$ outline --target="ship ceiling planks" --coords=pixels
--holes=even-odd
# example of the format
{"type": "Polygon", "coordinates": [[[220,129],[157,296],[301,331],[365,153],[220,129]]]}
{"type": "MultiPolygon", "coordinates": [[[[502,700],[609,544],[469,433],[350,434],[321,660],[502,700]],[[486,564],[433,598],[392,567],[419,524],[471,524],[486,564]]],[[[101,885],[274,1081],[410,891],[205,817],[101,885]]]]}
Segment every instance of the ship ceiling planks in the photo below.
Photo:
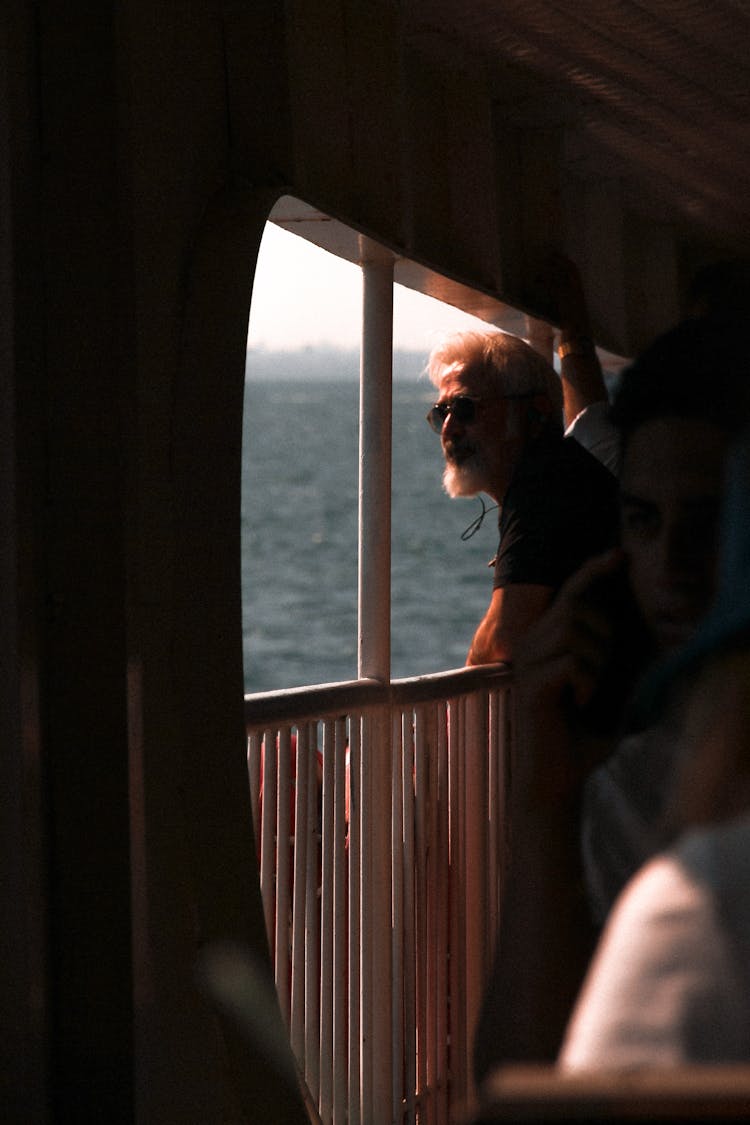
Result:
{"type": "Polygon", "coordinates": [[[680,212],[686,224],[735,239],[741,231],[747,246],[750,212],[750,71],[748,67],[750,11],[728,0],[713,3],[611,0],[583,0],[579,3],[515,0],[499,5],[489,0],[410,0],[408,7],[413,35],[434,41],[445,36],[480,56],[497,77],[498,91],[508,113],[529,111],[576,128],[589,146],[591,173],[606,163],[632,183],[637,197],[646,191],[680,212]]]}
{"type": "MultiPolygon", "coordinates": [[[[678,315],[685,282],[703,263],[750,250],[750,127],[747,116],[749,73],[740,44],[748,45],[748,16],[734,5],[637,3],[496,3],[486,0],[409,0],[405,3],[290,0],[284,30],[286,83],[275,77],[280,116],[278,136],[270,107],[264,125],[275,165],[266,177],[321,210],[408,256],[535,316],[545,316],[534,281],[546,249],[561,248],[576,258],[582,270],[599,340],[613,353],[631,354],[678,315]],[[283,139],[287,112],[294,126],[285,151],[283,139]]],[[[258,117],[249,101],[249,68],[230,44],[233,79],[229,92],[237,137],[258,117]]],[[[235,166],[257,184],[257,169],[244,163],[253,150],[238,145],[235,166]]],[[[246,8],[248,27],[259,17],[246,8]]]]}

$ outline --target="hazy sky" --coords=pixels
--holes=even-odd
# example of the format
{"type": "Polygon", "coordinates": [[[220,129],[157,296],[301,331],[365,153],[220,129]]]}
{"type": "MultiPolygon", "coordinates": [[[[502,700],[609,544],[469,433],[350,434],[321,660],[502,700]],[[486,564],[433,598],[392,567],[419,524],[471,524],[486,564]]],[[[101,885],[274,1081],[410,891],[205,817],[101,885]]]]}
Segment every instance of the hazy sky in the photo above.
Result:
{"type": "MultiPolygon", "coordinates": [[[[327,252],[269,222],[266,227],[260,251],[251,304],[249,344],[274,349],[288,349],[311,345],[332,345],[353,349],[359,346],[361,319],[361,274],[358,267],[327,252]]],[[[401,286],[394,285],[394,348],[427,351],[438,335],[447,331],[484,324],[452,307],[401,286]]]]}

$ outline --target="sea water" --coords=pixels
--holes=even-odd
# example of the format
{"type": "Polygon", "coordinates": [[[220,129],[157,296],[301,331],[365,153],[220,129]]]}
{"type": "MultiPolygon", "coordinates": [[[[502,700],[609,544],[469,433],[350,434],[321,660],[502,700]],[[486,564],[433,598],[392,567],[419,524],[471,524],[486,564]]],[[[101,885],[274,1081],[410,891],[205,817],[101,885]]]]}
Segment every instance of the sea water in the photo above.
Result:
{"type": "MultiPolygon", "coordinates": [[[[356,378],[290,380],[248,379],[244,414],[242,546],[244,667],[246,691],[263,691],[356,678],[357,666],[358,384],[356,378]]],[[[479,500],[450,500],[441,489],[442,461],[439,438],[429,429],[424,417],[436,394],[428,381],[394,382],[393,403],[391,672],[394,679],[463,666],[473,631],[489,603],[493,575],[487,564],[497,548],[497,513],[489,513],[477,535],[464,542],[460,534],[481,510],[479,500]]]]}

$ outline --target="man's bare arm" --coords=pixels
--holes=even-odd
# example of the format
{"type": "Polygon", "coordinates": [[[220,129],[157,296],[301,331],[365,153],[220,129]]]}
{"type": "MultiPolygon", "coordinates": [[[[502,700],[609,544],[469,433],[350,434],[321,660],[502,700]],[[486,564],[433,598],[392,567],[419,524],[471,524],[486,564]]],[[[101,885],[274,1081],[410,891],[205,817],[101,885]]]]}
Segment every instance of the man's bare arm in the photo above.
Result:
{"type": "Polygon", "coordinates": [[[489,607],[474,636],[467,658],[467,665],[485,664],[512,660],[514,647],[544,611],[550,602],[553,592],[550,587],[531,584],[515,584],[494,590],[489,607]]]}
{"type": "Polygon", "coordinates": [[[561,335],[560,344],[561,380],[563,392],[565,426],[568,427],[585,408],[595,403],[607,401],[607,395],[600,364],[593,344],[579,337],[561,335]]]}

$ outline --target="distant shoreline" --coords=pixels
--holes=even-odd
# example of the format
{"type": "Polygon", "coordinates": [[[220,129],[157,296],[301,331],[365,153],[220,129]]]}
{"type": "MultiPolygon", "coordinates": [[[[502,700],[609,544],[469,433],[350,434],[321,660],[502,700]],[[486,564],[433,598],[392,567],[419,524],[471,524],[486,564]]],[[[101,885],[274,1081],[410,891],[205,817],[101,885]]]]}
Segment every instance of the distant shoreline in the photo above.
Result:
{"type": "MultiPolygon", "coordinates": [[[[360,353],[358,348],[339,348],[332,346],[309,346],[288,350],[268,349],[264,347],[250,347],[247,352],[245,378],[249,383],[266,379],[293,381],[309,379],[328,380],[357,380],[359,376],[360,353]]],[[[393,380],[418,382],[422,377],[429,352],[397,349],[393,354],[393,380]]]]}

